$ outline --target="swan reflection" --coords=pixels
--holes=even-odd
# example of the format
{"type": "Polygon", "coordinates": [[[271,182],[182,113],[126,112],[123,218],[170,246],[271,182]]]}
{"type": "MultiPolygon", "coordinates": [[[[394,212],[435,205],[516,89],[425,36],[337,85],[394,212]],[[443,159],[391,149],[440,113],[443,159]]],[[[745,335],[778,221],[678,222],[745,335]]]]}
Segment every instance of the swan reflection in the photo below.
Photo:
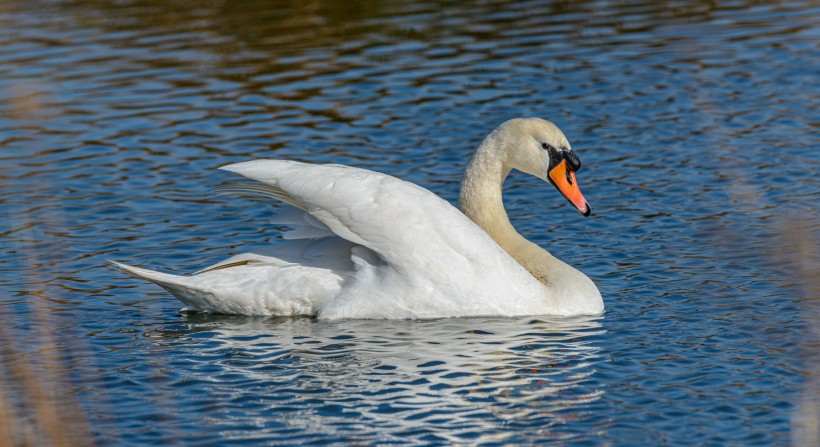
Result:
{"type": "MultiPolygon", "coordinates": [[[[430,436],[448,441],[496,441],[534,434],[515,431],[515,427],[543,427],[539,435],[563,436],[566,421],[587,417],[588,407],[604,395],[590,378],[604,356],[595,342],[602,333],[601,317],[552,318],[548,317],[447,319],[426,321],[365,320],[319,321],[307,318],[254,318],[189,314],[171,328],[147,333],[157,344],[185,351],[188,361],[201,362],[212,392],[228,394],[238,410],[252,397],[266,404],[267,424],[285,424],[304,433],[336,431],[341,437],[347,430],[364,425],[378,429],[370,440],[400,438],[407,434],[429,431],[430,436]]],[[[216,422],[230,434],[231,415],[216,422]]],[[[237,416],[233,423],[247,423],[237,416]]]]}

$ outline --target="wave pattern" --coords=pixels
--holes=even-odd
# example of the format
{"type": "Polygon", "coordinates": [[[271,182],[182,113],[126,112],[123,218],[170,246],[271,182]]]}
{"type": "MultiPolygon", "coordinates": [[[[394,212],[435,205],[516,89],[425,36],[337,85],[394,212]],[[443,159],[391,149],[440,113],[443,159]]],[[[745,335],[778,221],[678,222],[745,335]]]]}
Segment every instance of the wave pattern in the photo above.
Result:
{"type": "MultiPolygon", "coordinates": [[[[89,438],[100,445],[464,444],[469,445],[816,445],[818,367],[818,179],[818,7],[810,2],[525,2],[221,1],[156,2],[147,0],[63,2],[10,0],[0,4],[0,312],[0,404],[11,399],[27,428],[26,392],[38,387],[21,377],[39,377],[58,414],[80,413],[89,438]],[[585,164],[577,179],[596,212],[583,221],[548,185],[514,174],[504,198],[518,230],[593,277],[603,293],[608,310],[600,319],[463,319],[422,322],[324,322],[307,319],[254,319],[183,314],[170,295],[108,269],[105,258],[187,273],[233,254],[275,243],[279,232],[267,223],[276,203],[218,197],[213,192],[232,178],[215,167],[256,157],[353,164],[410,179],[454,202],[465,159],[491,128],[514,116],[544,116],[562,126],[585,164]]],[[[37,440],[36,428],[19,435],[37,440]]]]}

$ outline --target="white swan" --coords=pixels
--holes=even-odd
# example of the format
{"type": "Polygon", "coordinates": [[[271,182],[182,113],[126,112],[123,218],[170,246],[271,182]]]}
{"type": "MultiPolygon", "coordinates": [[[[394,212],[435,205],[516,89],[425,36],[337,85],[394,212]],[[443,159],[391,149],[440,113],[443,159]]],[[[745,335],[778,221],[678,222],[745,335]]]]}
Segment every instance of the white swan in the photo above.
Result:
{"type": "Polygon", "coordinates": [[[461,211],[424,188],[379,172],[339,165],[314,165],[290,161],[256,160],[221,167],[262,183],[233,189],[260,193],[289,203],[275,221],[293,228],[282,235],[286,240],[265,253],[243,253],[188,276],[179,276],[113,263],[132,274],[155,283],[168,290],[192,310],[239,315],[307,315],[330,319],[343,318],[401,319],[476,316],[555,315],[600,314],[604,308],[600,292],[589,278],[518,234],[509,221],[502,202],[502,183],[513,168],[550,182],[585,216],[591,210],[578,188],[574,173],[581,165],[562,132],[551,122],[536,118],[507,120],[483,141],[464,172],[459,199],[461,211]]]}

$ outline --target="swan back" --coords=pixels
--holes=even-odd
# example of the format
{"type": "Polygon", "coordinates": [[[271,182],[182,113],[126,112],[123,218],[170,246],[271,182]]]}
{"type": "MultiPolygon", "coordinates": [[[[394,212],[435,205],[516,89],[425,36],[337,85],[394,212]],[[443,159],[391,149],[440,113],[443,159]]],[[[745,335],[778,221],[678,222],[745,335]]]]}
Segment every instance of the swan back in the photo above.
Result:
{"type": "Polygon", "coordinates": [[[290,201],[326,226],[336,235],[358,245],[351,254],[356,269],[337,296],[321,311],[320,316],[334,318],[426,318],[446,316],[540,314],[552,297],[538,281],[504,251],[490,236],[450,204],[429,191],[411,183],[381,173],[340,165],[316,165],[276,160],[256,160],[222,167],[282,191],[290,201]]]}

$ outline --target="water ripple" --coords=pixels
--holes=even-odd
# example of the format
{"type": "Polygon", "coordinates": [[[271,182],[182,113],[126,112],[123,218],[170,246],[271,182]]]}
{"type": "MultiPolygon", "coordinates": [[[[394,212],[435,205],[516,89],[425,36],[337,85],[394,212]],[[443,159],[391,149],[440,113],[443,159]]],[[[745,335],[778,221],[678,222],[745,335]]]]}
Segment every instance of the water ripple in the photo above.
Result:
{"type": "MultiPolygon", "coordinates": [[[[467,5],[444,2],[188,2],[183,10],[174,2],[92,0],[83,2],[7,1],[0,5],[0,195],[0,275],[3,354],[38,371],[66,371],[55,379],[73,415],[76,398],[99,445],[351,444],[754,445],[814,444],[807,416],[816,412],[816,243],[818,239],[817,64],[818,7],[810,2],[477,2],[467,5]],[[602,319],[475,319],[420,322],[323,322],[306,319],[250,319],[177,313],[180,305],[165,293],[108,269],[106,257],[186,273],[235,253],[274,244],[279,233],[266,225],[276,204],[216,197],[213,191],[230,178],[216,166],[261,156],[353,164],[409,179],[454,202],[465,157],[502,119],[525,115],[545,116],[560,124],[585,162],[578,179],[596,213],[583,221],[545,185],[514,173],[504,197],[517,229],[597,280],[609,310],[602,319]]],[[[13,367],[0,367],[3,389],[22,394],[13,367]]]]}

